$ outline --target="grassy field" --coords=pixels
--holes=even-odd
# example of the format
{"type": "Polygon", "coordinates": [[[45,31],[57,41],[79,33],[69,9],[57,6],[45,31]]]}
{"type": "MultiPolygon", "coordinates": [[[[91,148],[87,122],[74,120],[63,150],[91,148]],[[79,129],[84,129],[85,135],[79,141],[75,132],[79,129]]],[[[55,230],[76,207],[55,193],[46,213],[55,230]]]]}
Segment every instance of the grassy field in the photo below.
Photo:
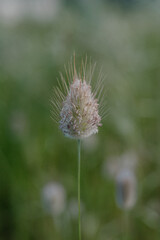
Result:
{"type": "Polygon", "coordinates": [[[59,72],[64,73],[64,65],[67,64],[75,50],[77,67],[81,63],[81,58],[87,55],[91,57],[93,62],[97,61],[96,74],[102,66],[106,79],[104,85],[107,91],[107,106],[109,113],[97,135],[83,141],[82,146],[81,192],[82,210],[82,234],[84,240],[114,240],[123,239],[124,235],[128,234],[127,240],[151,239],[156,240],[160,239],[159,223],[160,219],[160,177],[160,78],[160,31],[159,4],[145,6],[140,8],[129,10],[124,10],[106,5],[97,4],[92,6],[88,5],[81,9],[61,8],[55,18],[46,22],[27,18],[17,22],[9,22],[1,21],[0,26],[0,240],[37,240],[44,239],[67,240],[78,239],[77,210],[77,142],[64,137],[59,128],[52,120],[50,114],[50,99],[52,92],[52,87],[56,85],[59,72]],[[138,198],[134,207],[128,212],[129,226],[126,226],[124,210],[118,208],[115,199],[115,179],[111,175],[108,164],[115,165],[124,154],[128,154],[128,161],[132,161],[131,151],[136,159],[135,172],[138,186],[137,191],[138,198]],[[51,182],[55,182],[64,188],[65,195],[63,212],[55,215],[51,210],[46,211],[42,199],[44,186],[51,182]]]}

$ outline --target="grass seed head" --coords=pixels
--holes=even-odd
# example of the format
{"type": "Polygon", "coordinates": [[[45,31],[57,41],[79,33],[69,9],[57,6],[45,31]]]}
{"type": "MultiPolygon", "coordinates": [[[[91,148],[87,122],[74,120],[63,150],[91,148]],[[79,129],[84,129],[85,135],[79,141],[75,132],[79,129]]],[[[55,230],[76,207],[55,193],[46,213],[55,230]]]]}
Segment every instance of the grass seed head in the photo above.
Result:
{"type": "Polygon", "coordinates": [[[101,98],[103,81],[102,73],[99,75],[97,83],[93,92],[91,88],[91,84],[95,66],[90,65],[88,73],[86,70],[87,66],[87,60],[84,64],[83,60],[80,73],[77,73],[75,66],[75,60],[74,62],[74,67],[71,65],[68,71],[66,69],[66,73],[67,79],[65,80],[61,73],[61,82],[59,82],[59,87],[54,89],[54,95],[52,98],[53,113],[52,115],[55,121],[59,122],[59,126],[65,136],[72,138],[78,139],[82,139],[90,136],[98,132],[98,127],[102,125],[101,123],[102,117],[100,113],[102,109],[102,105],[103,101],[101,98]]]}

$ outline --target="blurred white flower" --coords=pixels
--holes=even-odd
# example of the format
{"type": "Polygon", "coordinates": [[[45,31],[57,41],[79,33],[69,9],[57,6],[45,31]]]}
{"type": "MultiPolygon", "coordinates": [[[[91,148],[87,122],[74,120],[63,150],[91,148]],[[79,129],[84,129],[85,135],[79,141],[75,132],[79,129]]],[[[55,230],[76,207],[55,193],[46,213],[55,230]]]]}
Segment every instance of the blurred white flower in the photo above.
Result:
{"type": "Polygon", "coordinates": [[[1,0],[0,3],[0,19],[4,21],[6,23],[11,23],[19,21],[22,17],[23,17],[25,8],[24,7],[24,2],[19,0],[1,0]]]}
{"type": "Polygon", "coordinates": [[[31,17],[34,19],[41,21],[46,21],[51,20],[57,16],[62,4],[62,1],[60,0],[35,0],[31,2],[30,7],[28,13],[30,13],[31,17]]]}
{"type": "Polygon", "coordinates": [[[128,209],[132,208],[135,204],[137,199],[137,184],[135,172],[138,158],[136,153],[133,151],[129,151],[118,157],[112,157],[107,161],[105,161],[102,167],[102,174],[105,176],[109,175],[115,182],[116,188],[116,201],[118,206],[123,209],[128,209]]]}
{"type": "Polygon", "coordinates": [[[30,18],[35,19],[39,21],[46,21],[51,20],[57,16],[59,11],[60,11],[62,3],[61,0],[36,0],[32,1],[18,0],[1,0],[0,3],[0,18],[6,23],[10,23],[17,22],[21,20],[29,17],[30,18]]]}
{"type": "Polygon", "coordinates": [[[138,157],[135,151],[131,150],[126,152],[120,156],[112,156],[103,163],[102,168],[102,173],[105,177],[109,175],[111,178],[115,179],[117,175],[120,171],[124,169],[128,169],[132,171],[135,171],[137,164],[138,157]]]}
{"type": "Polygon", "coordinates": [[[137,198],[137,187],[136,178],[134,172],[128,169],[124,169],[119,172],[116,179],[116,201],[118,206],[123,209],[130,209],[135,205],[137,198]]]}
{"type": "Polygon", "coordinates": [[[66,203],[66,193],[64,187],[59,183],[55,182],[51,182],[47,184],[46,184],[43,189],[42,192],[42,198],[44,206],[48,213],[49,213],[54,216],[58,216],[62,214],[65,209],[66,203]]]}

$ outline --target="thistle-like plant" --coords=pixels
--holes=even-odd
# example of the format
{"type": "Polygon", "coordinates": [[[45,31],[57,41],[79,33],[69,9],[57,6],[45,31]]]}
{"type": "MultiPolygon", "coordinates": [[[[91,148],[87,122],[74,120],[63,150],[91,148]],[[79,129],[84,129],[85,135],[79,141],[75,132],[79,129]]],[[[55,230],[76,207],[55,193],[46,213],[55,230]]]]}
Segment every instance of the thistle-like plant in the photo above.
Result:
{"type": "Polygon", "coordinates": [[[79,240],[81,240],[81,227],[80,204],[80,160],[81,140],[92,135],[93,134],[98,133],[98,127],[102,126],[101,119],[106,115],[107,111],[105,108],[106,107],[104,99],[105,93],[103,84],[104,78],[101,70],[99,74],[93,90],[91,87],[95,71],[96,64],[92,65],[91,62],[87,65],[87,57],[85,61],[82,60],[80,71],[77,71],[75,64],[75,56],[73,61],[71,61],[67,71],[67,67],[65,67],[66,78],[60,73],[60,82],[58,79],[58,86],[53,88],[53,93],[51,101],[52,107],[52,112],[51,110],[53,120],[57,122],[64,135],[70,138],[76,139],[78,143],[78,197],[79,219],[79,240]]]}

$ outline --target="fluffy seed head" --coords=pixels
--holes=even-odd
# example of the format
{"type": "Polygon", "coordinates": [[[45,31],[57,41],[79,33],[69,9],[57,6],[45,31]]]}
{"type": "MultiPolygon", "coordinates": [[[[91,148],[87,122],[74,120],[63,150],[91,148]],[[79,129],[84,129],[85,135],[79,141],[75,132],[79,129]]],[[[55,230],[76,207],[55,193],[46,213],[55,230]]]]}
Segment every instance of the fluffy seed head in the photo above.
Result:
{"type": "Polygon", "coordinates": [[[67,69],[66,72],[68,83],[61,74],[61,85],[59,82],[59,87],[54,89],[54,95],[51,102],[54,107],[52,114],[53,118],[59,122],[60,129],[61,129],[65,136],[77,139],[81,139],[89,136],[98,132],[98,127],[102,125],[101,122],[102,116],[100,116],[100,110],[102,110],[102,98],[99,104],[98,99],[99,101],[101,97],[102,90],[102,74],[99,75],[99,79],[95,88],[95,91],[92,92],[91,85],[90,86],[95,66],[94,64],[93,68],[90,64],[90,68],[88,74],[86,74],[86,68],[87,62],[84,64],[82,61],[82,72],[78,74],[75,68],[75,63],[74,66],[74,70],[71,65],[71,67],[67,73],[67,69]]]}
{"type": "Polygon", "coordinates": [[[48,213],[52,214],[54,216],[58,216],[62,214],[65,208],[66,202],[66,193],[64,187],[60,183],[56,182],[50,182],[46,184],[42,190],[42,199],[44,207],[48,213]]]}
{"type": "Polygon", "coordinates": [[[91,92],[91,87],[87,84],[85,80],[83,81],[80,79],[75,79],[73,83],[71,84],[70,89],[68,95],[63,103],[62,109],[60,113],[61,118],[60,123],[60,128],[66,136],[72,137],[75,138],[82,138],[87,137],[98,132],[98,126],[101,126],[101,117],[99,116],[97,99],[93,99],[95,98],[91,92]]]}

